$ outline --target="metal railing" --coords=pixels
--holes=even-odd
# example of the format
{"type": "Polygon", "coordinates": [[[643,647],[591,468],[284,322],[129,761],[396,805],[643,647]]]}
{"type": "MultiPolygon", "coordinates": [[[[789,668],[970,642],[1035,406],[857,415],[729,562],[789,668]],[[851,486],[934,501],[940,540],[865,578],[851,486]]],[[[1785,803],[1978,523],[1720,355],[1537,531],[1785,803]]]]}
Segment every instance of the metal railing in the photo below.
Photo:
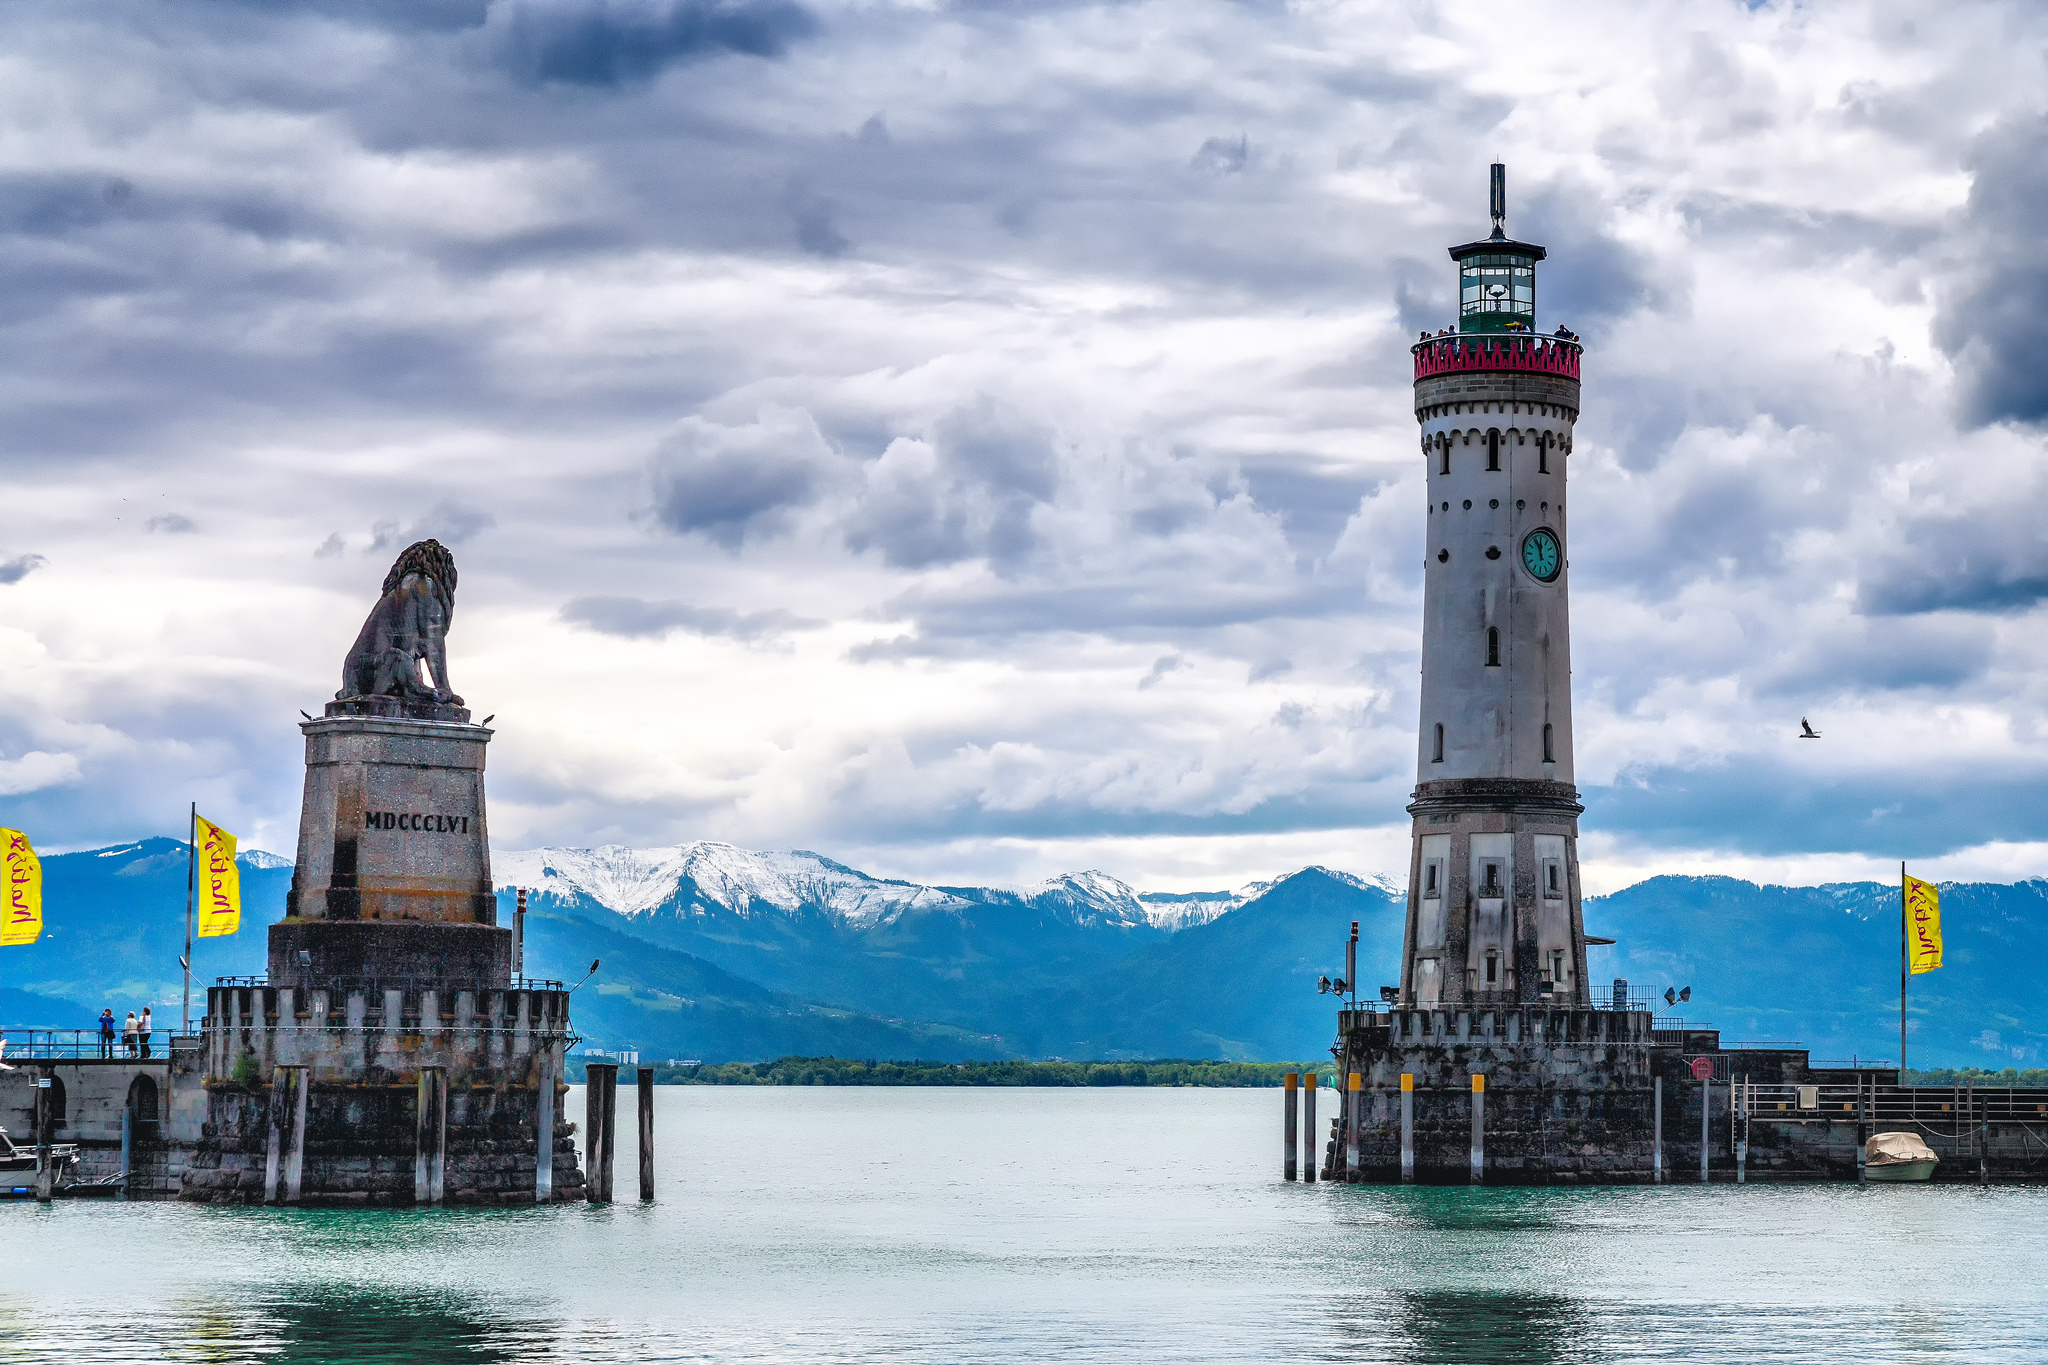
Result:
{"type": "Polygon", "coordinates": [[[558,980],[515,976],[501,983],[468,979],[420,977],[327,977],[306,985],[273,985],[266,976],[227,976],[215,978],[214,986],[225,988],[251,988],[308,990],[325,989],[330,991],[376,993],[389,989],[408,991],[433,990],[444,993],[467,990],[473,992],[514,990],[527,991],[563,991],[564,983],[558,980]]]}
{"type": "Polygon", "coordinates": [[[94,1029],[0,1029],[0,1062],[33,1060],[169,1060],[173,1030],[153,1030],[147,1034],[107,1033],[94,1029]]]}
{"type": "Polygon", "coordinates": [[[1733,1101],[1737,1113],[1756,1120],[1856,1120],[1860,1100],[1864,1122],[1876,1125],[1899,1124],[1930,1126],[1979,1121],[2048,1123],[2048,1089],[2011,1087],[1898,1087],[1887,1084],[1831,1084],[1807,1085],[1749,1082],[1737,1076],[1733,1101]]]}

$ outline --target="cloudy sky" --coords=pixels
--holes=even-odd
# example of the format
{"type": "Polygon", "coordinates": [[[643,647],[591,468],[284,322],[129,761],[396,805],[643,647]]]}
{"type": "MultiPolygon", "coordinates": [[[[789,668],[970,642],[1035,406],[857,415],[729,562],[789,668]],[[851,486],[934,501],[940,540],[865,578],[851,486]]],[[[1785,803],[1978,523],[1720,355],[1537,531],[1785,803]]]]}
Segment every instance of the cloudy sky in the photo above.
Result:
{"type": "Polygon", "coordinates": [[[1450,245],[1484,233],[1486,163],[1507,161],[1514,234],[1547,245],[1540,320],[1584,335],[1587,381],[1573,464],[1575,682],[1589,880],[1601,888],[1680,869],[1812,882],[1880,874],[1901,856],[1942,877],[2048,875],[2048,248],[2048,12],[2030,4],[1400,3],[972,3],[968,0],[169,0],[23,3],[0,9],[0,820],[59,850],[182,830],[188,798],[262,848],[292,850],[301,772],[297,718],[334,695],[341,659],[398,548],[437,535],[460,564],[452,681],[495,725],[490,814],[499,847],[721,840],[819,850],[882,875],[1016,882],[1091,865],[1157,890],[1232,884],[1316,861],[1365,873],[1404,868],[1419,649],[1423,469],[1409,399],[1408,339],[1452,317],[1450,245]]]}

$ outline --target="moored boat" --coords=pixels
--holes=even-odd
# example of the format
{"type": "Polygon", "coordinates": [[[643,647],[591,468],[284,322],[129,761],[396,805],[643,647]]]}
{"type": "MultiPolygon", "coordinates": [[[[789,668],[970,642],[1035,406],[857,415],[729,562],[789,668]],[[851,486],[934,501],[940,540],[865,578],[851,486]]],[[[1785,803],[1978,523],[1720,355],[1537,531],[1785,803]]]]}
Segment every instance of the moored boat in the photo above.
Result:
{"type": "Polygon", "coordinates": [[[1865,1175],[1868,1180],[1887,1182],[1922,1182],[1930,1179],[1940,1158],[1915,1134],[1904,1131],[1874,1134],[1865,1145],[1865,1175]]]}

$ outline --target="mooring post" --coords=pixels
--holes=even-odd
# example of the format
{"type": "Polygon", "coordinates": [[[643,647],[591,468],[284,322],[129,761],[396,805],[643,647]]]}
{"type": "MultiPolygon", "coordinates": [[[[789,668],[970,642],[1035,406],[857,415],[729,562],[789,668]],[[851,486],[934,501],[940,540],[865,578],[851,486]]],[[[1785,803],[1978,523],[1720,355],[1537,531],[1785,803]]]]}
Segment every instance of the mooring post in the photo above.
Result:
{"type": "Polygon", "coordinates": [[[1414,1073],[1403,1072],[1400,1079],[1401,1130],[1401,1180],[1403,1184],[1412,1184],[1414,1180],[1414,1118],[1413,1109],[1414,1073]]]}
{"type": "Polygon", "coordinates": [[[1319,1076],[1317,1072],[1311,1071],[1303,1074],[1302,1177],[1306,1183],[1315,1183],[1318,1177],[1318,1166],[1320,1158],[1320,1146],[1317,1139],[1317,1126],[1316,1105],[1319,1076]]]}
{"type": "Polygon", "coordinates": [[[1662,1096],[1661,1077],[1653,1078],[1653,1183],[1664,1184],[1663,1149],[1662,1096]]]}
{"type": "Polygon", "coordinates": [[[1471,1119],[1470,1184],[1479,1185],[1484,1184],[1484,1108],[1486,1079],[1484,1074],[1475,1072],[1471,1077],[1471,1119]]]}
{"type": "Polygon", "coordinates": [[[588,1203],[612,1203],[611,1178],[612,1156],[612,1120],[615,1114],[616,1063],[592,1063],[586,1064],[586,1124],[585,1128],[586,1188],[588,1203]]]}
{"type": "Polygon", "coordinates": [[[36,1144],[36,1168],[35,1197],[40,1202],[49,1202],[53,1199],[55,1175],[52,1153],[51,1114],[52,1108],[50,1101],[53,1068],[47,1068],[35,1080],[34,1098],[35,1102],[34,1121],[36,1144]]]}
{"type": "Polygon", "coordinates": [[[1297,1179],[1296,1169],[1298,1146],[1298,1073],[1290,1071],[1283,1075],[1283,1129],[1284,1141],[1283,1164],[1283,1179],[1291,1183],[1297,1179]]]}
{"type": "Polygon", "coordinates": [[[1746,1075],[1738,1082],[1731,1082],[1731,1139],[1735,1141],[1736,1168],[1735,1179],[1738,1185],[1746,1183],[1746,1157],[1748,1130],[1749,1089],[1750,1083],[1746,1075]]]}
{"type": "MultiPolygon", "coordinates": [[[[269,1106],[263,1198],[264,1203],[279,1203],[282,1196],[283,1137],[287,1119],[290,1067],[274,1066],[269,1106]]],[[[126,1129],[124,1112],[124,1143],[126,1129]]]]}
{"type": "Polygon", "coordinates": [[[553,1194],[554,1128],[558,1057],[556,1045],[550,1041],[542,1048],[538,1064],[535,1129],[536,1137],[535,1203],[540,1204],[551,1203],[553,1194]]]}
{"type": "Polygon", "coordinates": [[[308,1066],[286,1068],[290,1073],[290,1127],[287,1137],[284,1170],[284,1203],[296,1204],[301,1200],[312,1071],[308,1066]]]}
{"type": "Polygon", "coordinates": [[[1858,1185],[1866,1184],[1866,1136],[1867,1112],[1865,1098],[1866,1089],[1864,1077],[1858,1076],[1856,1143],[1856,1164],[1858,1185]]]}
{"type": "Polygon", "coordinates": [[[446,1072],[442,1067],[421,1067],[417,1085],[415,1176],[415,1202],[421,1204],[436,1205],[443,1202],[445,1189],[446,1116],[447,1100],[446,1072]]]}
{"type": "Polygon", "coordinates": [[[1356,1182],[1362,1178],[1362,1120],[1363,1116],[1362,1075],[1355,1071],[1348,1074],[1348,1088],[1344,1101],[1348,1142],[1347,1181],[1356,1182]]]}
{"type": "Polygon", "coordinates": [[[1984,1108],[1984,1099],[1976,1094],[1974,1079],[1971,1079],[1968,1090],[1970,1110],[1978,1134],[1979,1186],[1988,1185],[1988,1116],[1984,1108]]]}
{"type": "Polygon", "coordinates": [[[642,1065],[637,1068],[639,1196],[642,1201],[652,1201],[655,1197],[654,1162],[654,1071],[651,1066],[642,1065]]]}
{"type": "Polygon", "coordinates": [[[1700,1183],[1709,1183],[1710,1127],[1711,1105],[1711,1078],[1704,1078],[1702,1082],[1702,1118],[1700,1152],[1700,1183]]]}

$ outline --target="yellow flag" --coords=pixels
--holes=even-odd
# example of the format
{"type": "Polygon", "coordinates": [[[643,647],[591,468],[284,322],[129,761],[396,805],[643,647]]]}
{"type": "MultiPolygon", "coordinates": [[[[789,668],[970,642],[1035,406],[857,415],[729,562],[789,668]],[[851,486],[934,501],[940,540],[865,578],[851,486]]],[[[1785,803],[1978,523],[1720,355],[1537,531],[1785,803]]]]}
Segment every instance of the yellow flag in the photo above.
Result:
{"type": "Polygon", "coordinates": [[[1912,974],[1922,974],[1942,967],[1943,944],[1940,921],[1938,888],[1935,884],[1906,876],[1903,882],[1907,916],[1910,969],[1912,974]]]}
{"type": "Polygon", "coordinates": [[[231,935],[238,931],[240,912],[239,873],[236,861],[237,841],[235,836],[203,817],[196,817],[198,876],[197,932],[199,937],[231,935]]]}
{"type": "Polygon", "coordinates": [[[4,917],[0,919],[0,947],[34,944],[42,931],[42,876],[39,859],[23,832],[0,828],[0,896],[4,896],[4,917]]]}

